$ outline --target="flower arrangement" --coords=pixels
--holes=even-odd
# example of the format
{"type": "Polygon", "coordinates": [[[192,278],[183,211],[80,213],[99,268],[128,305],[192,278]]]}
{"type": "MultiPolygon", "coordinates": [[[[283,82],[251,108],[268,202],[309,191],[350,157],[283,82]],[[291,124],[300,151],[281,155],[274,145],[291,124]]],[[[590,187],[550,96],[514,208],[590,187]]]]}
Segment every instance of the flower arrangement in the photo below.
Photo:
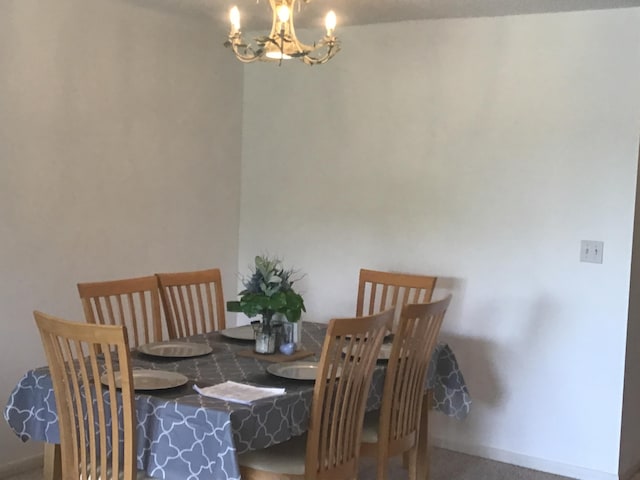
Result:
{"type": "Polygon", "coordinates": [[[295,278],[296,271],[284,269],[280,259],[267,256],[255,256],[255,265],[249,277],[245,277],[242,281],[244,289],[239,293],[240,297],[239,301],[227,301],[227,310],[231,312],[241,312],[250,317],[261,315],[265,324],[269,324],[273,315],[277,313],[283,314],[289,322],[296,322],[300,319],[302,312],[306,310],[302,296],[293,289],[293,283],[299,279],[295,278]]]}

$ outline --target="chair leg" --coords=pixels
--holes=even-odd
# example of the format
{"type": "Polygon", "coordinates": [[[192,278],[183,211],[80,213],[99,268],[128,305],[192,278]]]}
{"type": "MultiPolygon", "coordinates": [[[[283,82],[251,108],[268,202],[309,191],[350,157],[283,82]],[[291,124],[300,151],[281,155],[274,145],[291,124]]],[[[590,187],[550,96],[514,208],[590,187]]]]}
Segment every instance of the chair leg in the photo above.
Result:
{"type": "Polygon", "coordinates": [[[378,455],[377,458],[376,480],[387,480],[387,475],[388,459],[381,455],[378,455]]]}
{"type": "Polygon", "coordinates": [[[408,463],[407,467],[408,471],[408,480],[418,480],[417,471],[418,451],[417,444],[403,455],[407,459],[408,463]]]}
{"type": "Polygon", "coordinates": [[[430,451],[428,439],[429,433],[428,425],[429,413],[431,407],[433,391],[428,390],[424,393],[421,410],[421,418],[418,436],[418,443],[416,447],[417,454],[416,469],[416,476],[421,480],[428,480],[429,476],[430,451]]]}
{"type": "Polygon", "coordinates": [[[43,478],[46,480],[58,480],[62,478],[61,459],[61,450],[59,444],[45,443],[44,446],[44,461],[43,478]]]}
{"type": "Polygon", "coordinates": [[[403,467],[406,469],[408,469],[410,464],[410,453],[409,451],[405,451],[402,455],[402,459],[403,467]]]}

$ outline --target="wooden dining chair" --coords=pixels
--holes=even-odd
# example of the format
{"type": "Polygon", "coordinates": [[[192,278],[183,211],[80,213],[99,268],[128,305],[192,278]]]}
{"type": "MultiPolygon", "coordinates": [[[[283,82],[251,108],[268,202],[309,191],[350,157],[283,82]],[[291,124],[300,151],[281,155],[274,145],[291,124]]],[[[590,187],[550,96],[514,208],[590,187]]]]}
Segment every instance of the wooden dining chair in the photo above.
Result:
{"type": "Polygon", "coordinates": [[[356,309],[356,316],[370,315],[396,306],[396,316],[393,323],[394,329],[399,317],[399,311],[401,307],[409,303],[429,303],[438,277],[360,269],[356,309]]]}
{"type": "Polygon", "coordinates": [[[220,270],[216,269],[189,272],[156,274],[160,291],[160,296],[170,338],[179,338],[214,331],[226,329],[225,308],[220,270]]]}
{"type": "Polygon", "coordinates": [[[36,311],[34,315],[42,340],[51,375],[57,410],[61,452],[61,471],[63,480],[94,479],[117,479],[122,480],[147,479],[143,472],[136,470],[136,438],[133,387],[129,348],[125,326],[93,325],[67,321],[36,311]]]}
{"type": "Polygon", "coordinates": [[[423,406],[427,371],[443,320],[451,299],[450,295],[442,300],[426,304],[410,304],[403,307],[391,349],[385,379],[381,409],[377,412],[368,413],[365,419],[361,452],[363,456],[373,456],[377,458],[377,480],[386,480],[389,458],[408,451],[409,480],[417,480],[419,439],[421,434],[424,441],[427,437],[427,418],[422,419],[422,414],[427,415],[429,410],[423,411],[423,406]]]}
{"type": "Polygon", "coordinates": [[[388,310],[375,315],[362,318],[334,319],[330,321],[323,346],[313,394],[309,427],[306,438],[296,437],[286,442],[264,449],[249,452],[239,455],[242,480],[355,480],[357,476],[359,455],[364,413],[374,367],[388,323],[393,317],[393,310],[388,310]]]}
{"type": "Polygon", "coordinates": [[[133,349],[141,344],[162,341],[163,335],[157,280],[155,276],[90,283],[79,283],[77,287],[82,302],[85,318],[88,323],[106,325],[126,325],[129,336],[129,343],[133,349]]]}

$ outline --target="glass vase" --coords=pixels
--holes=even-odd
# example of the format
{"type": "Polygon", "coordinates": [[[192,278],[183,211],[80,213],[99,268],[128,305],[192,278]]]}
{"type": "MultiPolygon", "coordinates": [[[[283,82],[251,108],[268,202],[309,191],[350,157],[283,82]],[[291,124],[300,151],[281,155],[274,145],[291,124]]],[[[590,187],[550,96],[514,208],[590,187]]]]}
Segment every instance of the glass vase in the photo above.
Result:
{"type": "Polygon", "coordinates": [[[288,347],[286,347],[288,351],[295,352],[301,348],[301,339],[302,327],[301,318],[296,322],[283,321],[283,344],[291,345],[288,347]]]}
{"type": "Polygon", "coordinates": [[[275,353],[276,341],[276,337],[274,333],[269,329],[265,328],[265,325],[259,324],[254,327],[254,333],[255,341],[254,352],[262,354],[271,354],[275,353]]]}
{"type": "Polygon", "coordinates": [[[272,323],[272,315],[262,314],[262,321],[253,325],[255,342],[254,351],[261,354],[271,354],[275,353],[277,345],[277,335],[272,323]]]}

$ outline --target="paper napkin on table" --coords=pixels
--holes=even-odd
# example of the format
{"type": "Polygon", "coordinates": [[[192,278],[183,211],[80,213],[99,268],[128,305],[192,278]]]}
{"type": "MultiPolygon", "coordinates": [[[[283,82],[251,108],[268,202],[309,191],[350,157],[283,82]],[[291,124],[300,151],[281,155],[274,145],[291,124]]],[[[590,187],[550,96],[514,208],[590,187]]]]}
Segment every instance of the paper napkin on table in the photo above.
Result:
{"type": "Polygon", "coordinates": [[[201,388],[194,384],[194,390],[201,394],[201,395],[239,403],[248,404],[257,400],[286,393],[284,388],[277,388],[257,387],[230,381],[219,384],[201,388]]]}

